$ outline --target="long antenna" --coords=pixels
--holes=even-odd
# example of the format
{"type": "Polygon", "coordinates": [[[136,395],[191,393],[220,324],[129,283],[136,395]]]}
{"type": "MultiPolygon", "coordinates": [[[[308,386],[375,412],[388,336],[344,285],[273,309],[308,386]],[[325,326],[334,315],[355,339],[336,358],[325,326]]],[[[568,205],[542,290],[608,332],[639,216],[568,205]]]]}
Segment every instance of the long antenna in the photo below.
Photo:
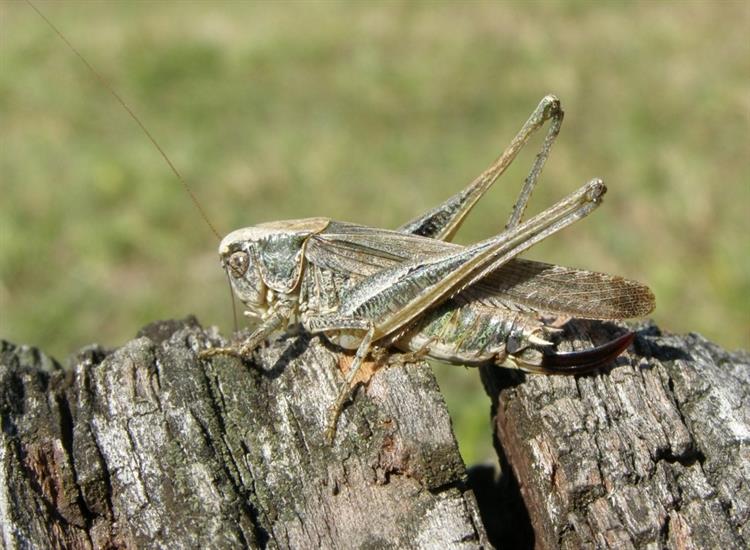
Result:
{"type": "MultiPolygon", "coordinates": [[[[110,93],[132,118],[155,147],[183,187],[189,196],[193,204],[208,227],[217,239],[221,240],[222,236],[213,225],[190,187],[160,145],[134,112],[113,88],[87,60],[67,39],[62,33],[34,4],[31,0],[24,0],[37,13],[89,70],[106,90],[110,93]]],[[[233,289],[231,283],[229,285],[233,316],[234,332],[238,331],[238,319],[233,289]]]]}
{"type": "Polygon", "coordinates": [[[56,26],[29,0],[25,0],[29,6],[35,10],[38,14],[71,50],[82,62],[110,94],[114,97],[137,124],[143,132],[155,147],[184,188],[201,216],[209,228],[217,239],[221,240],[222,236],[210,221],[206,213],[200,204],[190,187],[153,136],[130,107],[125,102],[120,96],[78,50],[73,46],[56,26]]]}

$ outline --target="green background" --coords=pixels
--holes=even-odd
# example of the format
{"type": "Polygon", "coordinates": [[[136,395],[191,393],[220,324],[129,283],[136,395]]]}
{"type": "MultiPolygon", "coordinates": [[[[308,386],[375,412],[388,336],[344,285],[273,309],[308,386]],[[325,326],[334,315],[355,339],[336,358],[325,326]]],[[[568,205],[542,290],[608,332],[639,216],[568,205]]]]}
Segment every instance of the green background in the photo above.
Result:
{"type": "MultiPolygon", "coordinates": [[[[276,219],[323,216],[381,227],[395,227],[461,188],[493,161],[546,92],[558,94],[568,115],[530,209],[538,211],[594,176],[602,176],[610,187],[604,205],[591,217],[534,248],[527,257],[627,276],[650,284],[658,298],[654,318],[666,331],[698,331],[726,347],[750,347],[750,172],[748,168],[750,113],[750,8],[747,2],[611,3],[296,3],[38,2],[44,11],[140,116],[188,180],[219,232],[276,219]]],[[[0,97],[0,336],[40,347],[61,358],[88,342],[120,345],[148,321],[196,314],[205,325],[232,326],[228,294],[215,252],[217,243],[152,145],[73,54],[25,3],[2,2],[0,97]]],[[[491,457],[487,402],[475,371],[444,365],[437,369],[468,463],[491,457]]],[[[525,151],[464,226],[457,240],[466,244],[500,230],[540,139],[525,151]]]]}

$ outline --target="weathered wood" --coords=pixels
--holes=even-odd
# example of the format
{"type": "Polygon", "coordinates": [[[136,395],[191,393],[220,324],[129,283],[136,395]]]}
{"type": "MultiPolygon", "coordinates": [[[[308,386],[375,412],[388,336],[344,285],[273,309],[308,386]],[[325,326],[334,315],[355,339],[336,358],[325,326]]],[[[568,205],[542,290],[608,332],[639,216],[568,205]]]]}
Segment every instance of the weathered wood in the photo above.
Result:
{"type": "MultiPolygon", "coordinates": [[[[585,377],[526,376],[500,369],[482,369],[483,382],[493,399],[493,422],[504,475],[498,480],[490,468],[472,468],[467,476],[450,429],[450,421],[429,368],[421,364],[383,368],[343,414],[335,446],[324,444],[323,428],[341,378],[338,363],[346,358],[306,335],[280,337],[256,354],[254,366],[228,357],[199,362],[194,351],[218,336],[189,321],[157,323],[144,329],[135,340],[112,352],[95,346],[82,350],[64,368],[34,349],[4,343],[0,352],[0,411],[3,429],[0,450],[0,529],[5,548],[46,547],[490,547],[603,547],[741,548],[750,545],[748,527],[750,512],[750,357],[744,352],[729,354],[695,335],[663,335],[653,326],[640,327],[634,346],[609,369],[585,377]]],[[[613,325],[573,322],[570,347],[579,348],[612,336],[619,329],[613,325]]]]}
{"type": "Polygon", "coordinates": [[[344,412],[335,446],[325,445],[323,433],[328,411],[341,380],[337,354],[305,336],[280,338],[257,354],[255,367],[227,357],[200,362],[194,353],[208,339],[217,339],[192,322],[167,322],[145,328],[138,338],[111,353],[95,346],[78,353],[66,370],[35,350],[3,343],[0,376],[3,433],[0,448],[0,517],[5,548],[104,547],[232,548],[237,547],[349,548],[354,547],[452,547],[475,548],[488,545],[472,492],[467,487],[465,469],[452,434],[448,413],[429,368],[422,363],[384,369],[344,412]]]}
{"type": "MultiPolygon", "coordinates": [[[[633,347],[610,368],[588,376],[565,377],[525,376],[497,369],[482,369],[483,382],[493,401],[493,423],[502,458],[512,465],[534,531],[538,548],[750,548],[750,356],[745,352],[728,353],[695,334],[680,336],[662,334],[655,326],[641,326],[633,347]]],[[[614,325],[580,322],[573,324],[571,347],[579,349],[612,337],[619,329],[614,325]]]]}

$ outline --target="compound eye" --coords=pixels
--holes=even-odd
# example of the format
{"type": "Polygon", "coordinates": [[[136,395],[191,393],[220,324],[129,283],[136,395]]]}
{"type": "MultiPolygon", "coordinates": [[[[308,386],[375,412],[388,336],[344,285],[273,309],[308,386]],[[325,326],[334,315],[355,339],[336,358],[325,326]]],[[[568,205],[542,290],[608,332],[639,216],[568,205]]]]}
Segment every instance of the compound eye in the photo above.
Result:
{"type": "Polygon", "coordinates": [[[228,265],[232,275],[237,278],[242,277],[246,273],[249,266],[249,257],[247,252],[239,251],[231,254],[228,260],[228,265]]]}

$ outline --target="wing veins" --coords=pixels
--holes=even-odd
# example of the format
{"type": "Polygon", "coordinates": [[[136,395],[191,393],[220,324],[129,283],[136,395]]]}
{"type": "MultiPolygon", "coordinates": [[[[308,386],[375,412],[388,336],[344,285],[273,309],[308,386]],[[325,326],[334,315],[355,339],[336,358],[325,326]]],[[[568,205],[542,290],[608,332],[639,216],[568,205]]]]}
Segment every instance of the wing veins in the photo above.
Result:
{"type": "MultiPolygon", "coordinates": [[[[551,315],[560,314],[596,319],[620,319],[646,315],[653,309],[654,297],[647,287],[637,282],[612,275],[515,258],[461,292],[473,300],[480,300],[489,307],[500,307],[551,315]]],[[[396,264],[430,257],[464,247],[423,237],[347,224],[342,231],[319,234],[313,237],[308,249],[313,262],[344,274],[353,273],[365,277],[396,264]]]]}

